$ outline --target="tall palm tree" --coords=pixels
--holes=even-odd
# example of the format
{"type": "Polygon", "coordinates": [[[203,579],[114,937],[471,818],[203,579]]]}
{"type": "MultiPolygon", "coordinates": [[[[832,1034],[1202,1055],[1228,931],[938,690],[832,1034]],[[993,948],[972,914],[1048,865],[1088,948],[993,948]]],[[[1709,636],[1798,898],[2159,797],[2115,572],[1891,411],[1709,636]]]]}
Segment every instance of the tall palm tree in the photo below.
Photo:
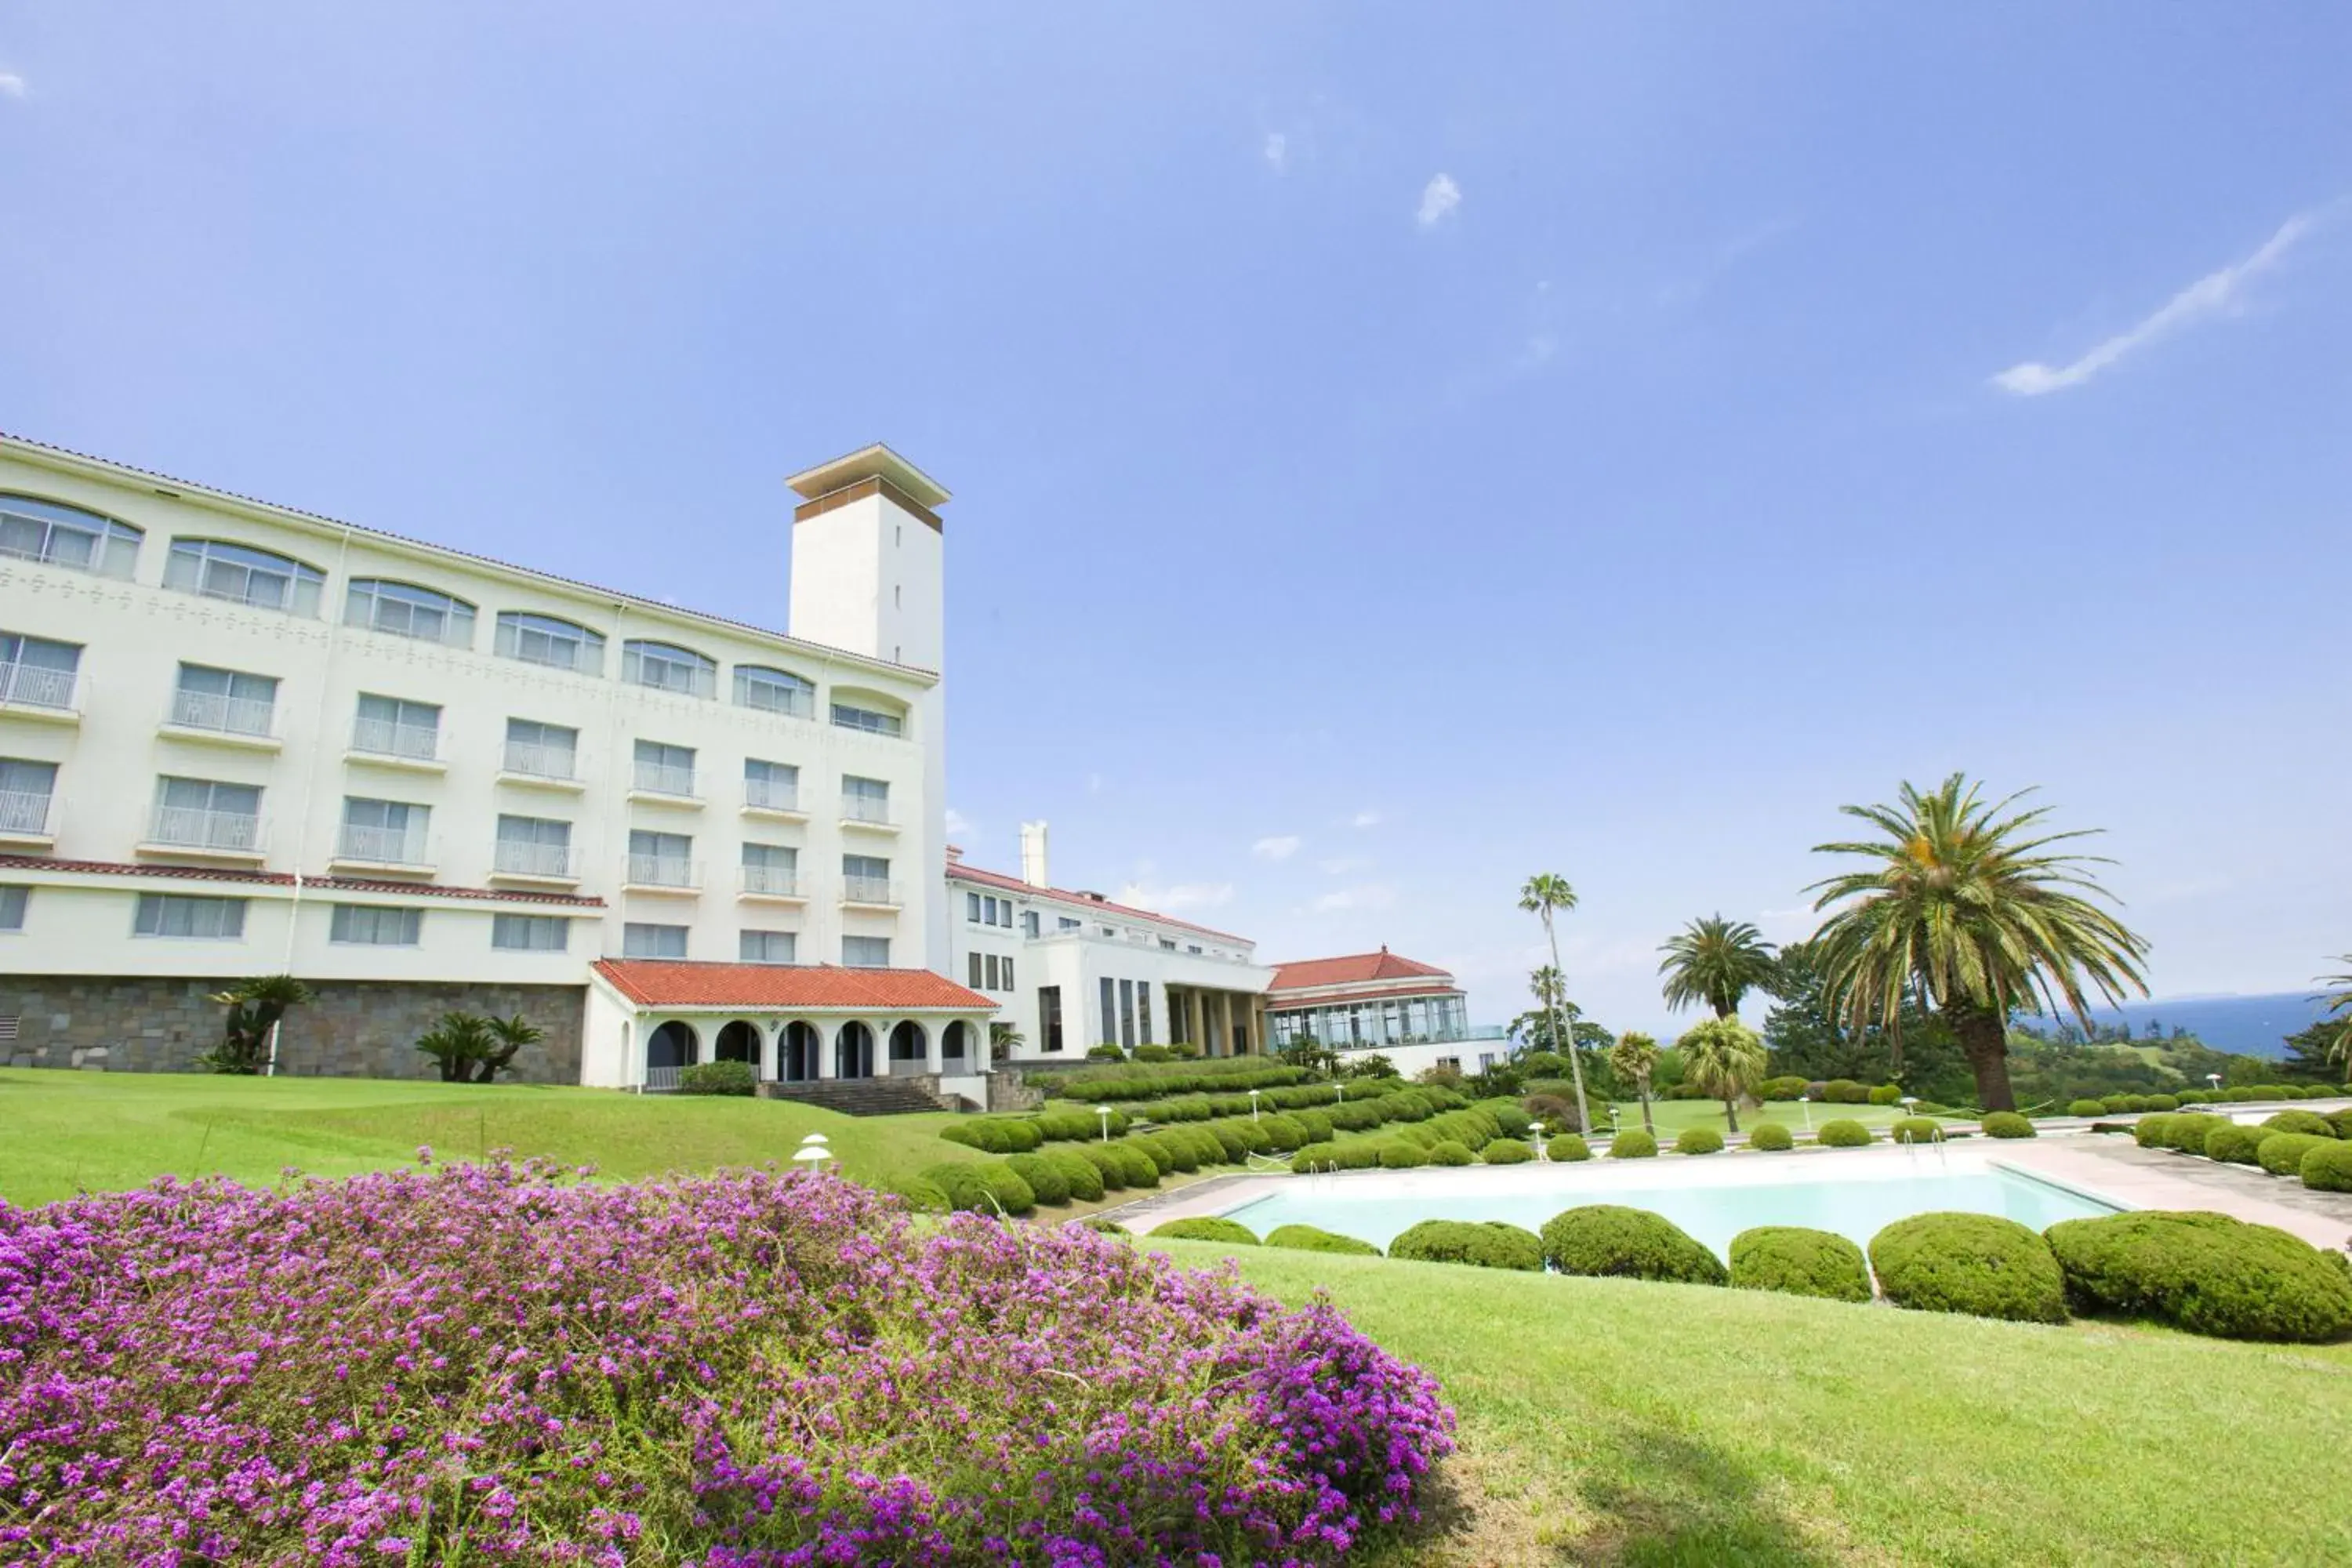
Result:
{"type": "Polygon", "coordinates": [[[1728,1132],[1738,1132],[1735,1107],[1738,1098],[1762,1079],[1768,1068],[1768,1055],[1760,1037],[1732,1016],[1706,1019],[1681,1036],[1675,1044],[1684,1061],[1685,1079],[1724,1101],[1728,1132]]]}
{"type": "Polygon", "coordinates": [[[2341,1015],[2327,1059],[2344,1063],[2352,1068],[2352,954],[2346,954],[2334,961],[2346,966],[2346,973],[2326,976],[2320,981],[2321,985],[2338,988],[2325,998],[2330,1016],[2341,1015]]]}
{"type": "Polygon", "coordinates": [[[1702,1002],[1719,1017],[1735,1017],[1743,995],[1750,990],[1768,987],[1777,969],[1774,951],[1752,923],[1727,921],[1719,914],[1696,920],[1661,946],[1660,973],[1666,977],[1662,994],[1670,1007],[1679,1009],[1702,1002]]]}
{"type": "Polygon", "coordinates": [[[2018,795],[1988,804],[1964,775],[1956,773],[1927,794],[1904,784],[1897,805],[1844,806],[1841,810],[1880,829],[1883,838],[1817,845],[1817,852],[1866,857],[1873,864],[1815,883],[1817,911],[1835,906],[1813,938],[1823,980],[1825,1009],[1859,1030],[1875,1023],[1895,1037],[1906,994],[1935,1010],[1954,1030],[1975,1076],[1979,1103],[1985,1110],[2015,1109],[2006,1064],[2008,1019],[2015,1010],[2037,1001],[2053,1014],[2063,1003],[2088,1030],[2086,984],[2114,1005],[2131,988],[2145,995],[2146,942],[2093,900],[2110,898],[2087,868],[2106,860],[2053,848],[2097,830],[2044,831],[2045,806],[2008,814],[2018,795]]]}
{"type": "MultiPolygon", "coordinates": [[[[1576,908],[1577,897],[1567,879],[1558,874],[1547,873],[1532,876],[1524,886],[1518,907],[1539,916],[1550,948],[1552,962],[1550,968],[1564,982],[1555,925],[1555,913],[1576,908]]],[[[1594,1128],[1586,1097],[1580,1053],[1572,1047],[1572,1038],[1559,1011],[1559,991],[1553,992],[1554,1038],[1568,1045],[1567,1054],[1571,1065],[1581,1131],[1588,1133],[1594,1128]]]]}
{"type": "Polygon", "coordinates": [[[1651,1079],[1661,1053],[1655,1040],[1645,1033],[1629,1031],[1620,1037],[1609,1052],[1610,1065],[1621,1080],[1631,1081],[1635,1085],[1640,1102],[1644,1130],[1655,1136],[1650,1106],[1651,1079]]]}

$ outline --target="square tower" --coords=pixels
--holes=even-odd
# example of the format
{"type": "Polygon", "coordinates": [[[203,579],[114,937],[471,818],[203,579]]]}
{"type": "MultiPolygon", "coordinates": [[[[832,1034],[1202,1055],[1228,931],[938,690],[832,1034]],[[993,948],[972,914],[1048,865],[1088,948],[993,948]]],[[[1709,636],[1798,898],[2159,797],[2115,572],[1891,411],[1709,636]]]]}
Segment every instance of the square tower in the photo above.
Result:
{"type": "Polygon", "coordinates": [[[787,482],[803,500],[794,512],[788,631],[794,637],[935,672],[941,671],[943,659],[943,531],[937,510],[950,498],[948,490],[884,445],[877,444],[790,477],[787,482]]]}

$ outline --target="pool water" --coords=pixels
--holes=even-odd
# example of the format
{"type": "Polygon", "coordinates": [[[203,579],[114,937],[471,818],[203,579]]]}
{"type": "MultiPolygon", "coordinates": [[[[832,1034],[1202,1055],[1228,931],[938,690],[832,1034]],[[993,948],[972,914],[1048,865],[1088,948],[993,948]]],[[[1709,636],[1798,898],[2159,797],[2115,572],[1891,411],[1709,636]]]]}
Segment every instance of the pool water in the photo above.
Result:
{"type": "Polygon", "coordinates": [[[1925,1212],[1958,1210],[2007,1216],[2038,1231],[2057,1221],[2116,1213],[2110,1205],[2023,1174],[1979,1162],[1956,1160],[1926,1168],[1843,1155],[1808,1158],[1797,1168],[1726,1170],[1664,1172],[1604,1164],[1453,1169],[1377,1175],[1292,1178],[1273,1194],[1226,1211],[1226,1215],[1263,1236],[1281,1224],[1307,1224],[1386,1247],[1401,1232],[1423,1219],[1501,1220],[1535,1231],[1560,1210],[1581,1204],[1617,1204],[1660,1213],[1723,1258],[1738,1232],[1759,1226],[1801,1226],[1839,1233],[1865,1247],[1877,1231],[1895,1220],[1925,1212]],[[1834,1171],[1814,1166],[1814,1158],[1837,1160],[1834,1171]]]}

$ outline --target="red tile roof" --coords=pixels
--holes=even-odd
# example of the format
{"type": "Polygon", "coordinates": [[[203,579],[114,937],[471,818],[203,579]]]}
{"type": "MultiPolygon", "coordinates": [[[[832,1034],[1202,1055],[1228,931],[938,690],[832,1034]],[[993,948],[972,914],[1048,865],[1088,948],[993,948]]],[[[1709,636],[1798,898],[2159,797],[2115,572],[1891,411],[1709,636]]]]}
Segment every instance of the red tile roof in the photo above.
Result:
{"type": "Polygon", "coordinates": [[[642,1006],[716,1007],[769,1011],[790,1009],[993,1012],[999,1005],[990,998],[928,970],[640,960],[601,960],[593,969],[625,996],[642,1006]]]}
{"type": "Polygon", "coordinates": [[[1420,977],[1435,977],[1450,987],[1454,977],[1444,969],[1395,955],[1383,947],[1379,952],[1286,963],[1277,965],[1271,991],[1277,994],[1283,991],[1420,977]]]}
{"type": "Polygon", "coordinates": [[[950,861],[946,868],[950,880],[959,879],[1070,905],[1078,909],[1118,917],[1151,921],[1246,946],[1253,945],[1251,939],[1208,928],[1153,911],[1100,900],[1077,891],[1029,884],[1021,879],[950,861]]]}
{"type": "MultiPolygon", "coordinates": [[[[0,854],[0,869],[37,869],[69,873],[292,888],[296,879],[289,872],[162,864],[97,862],[16,854],[0,854]]],[[[331,877],[303,878],[304,892],[359,892],[485,901],[511,902],[600,910],[605,907],[602,898],[453,886],[426,882],[331,877]]]]}

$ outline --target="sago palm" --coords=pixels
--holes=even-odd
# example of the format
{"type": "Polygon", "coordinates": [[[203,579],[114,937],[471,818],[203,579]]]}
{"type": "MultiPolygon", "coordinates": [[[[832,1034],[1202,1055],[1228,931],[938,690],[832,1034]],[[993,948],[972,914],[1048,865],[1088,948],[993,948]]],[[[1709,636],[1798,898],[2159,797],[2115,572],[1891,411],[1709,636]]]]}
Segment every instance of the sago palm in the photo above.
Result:
{"type": "Polygon", "coordinates": [[[1621,1080],[1633,1082],[1639,1098],[1644,1130],[1655,1136],[1650,1106],[1650,1084],[1661,1053],[1655,1040],[1645,1033],[1629,1031],[1620,1037],[1608,1054],[1611,1068],[1621,1080]]]}
{"type": "Polygon", "coordinates": [[[2110,898],[2086,868],[2109,862],[2056,847],[2097,830],[2044,831],[2047,806],[2010,812],[2019,795],[1987,804],[1962,773],[1923,794],[1906,782],[1896,805],[1845,806],[1841,810],[1878,828],[1882,838],[1817,845],[1817,852],[1864,857],[1871,864],[1814,884],[1816,910],[1832,910],[1812,940],[1824,984],[1824,1007],[1857,1031],[1874,1024],[1896,1037],[1905,996],[1915,995],[1951,1026],[1969,1061],[1984,1110],[2015,1108],[2006,1064],[2008,1019],[2015,1010],[2037,1003],[2054,1015],[2062,1005],[2088,1028],[2086,986],[2115,1005],[2128,988],[2145,994],[2145,941],[2095,900],[2110,898]]]}
{"type": "Polygon", "coordinates": [[[1523,887],[1519,908],[1539,915],[1553,958],[1550,969],[1558,979],[1552,1005],[1554,1039],[1564,1046],[1571,1067],[1581,1131],[1590,1132],[1594,1129],[1585,1092],[1580,1053],[1573,1048],[1571,1037],[1560,1014],[1559,1000],[1565,986],[1554,920],[1555,913],[1575,909],[1578,898],[1569,881],[1561,875],[1548,873],[1532,876],[1523,887]]]}
{"type": "Polygon", "coordinates": [[[1704,1021],[1678,1037],[1675,1047],[1683,1058],[1685,1079],[1724,1101],[1728,1132],[1738,1132],[1736,1112],[1738,1100],[1765,1076],[1769,1057],[1760,1037],[1733,1017],[1717,1016],[1704,1021]]]}
{"type": "Polygon", "coordinates": [[[1719,1017],[1733,1017],[1746,992],[1767,986],[1774,975],[1776,961],[1772,947],[1751,922],[1727,921],[1719,914],[1696,920],[1660,947],[1664,956],[1658,970],[1665,978],[1662,994],[1670,1007],[1678,1009],[1703,1003],[1719,1017]]]}

